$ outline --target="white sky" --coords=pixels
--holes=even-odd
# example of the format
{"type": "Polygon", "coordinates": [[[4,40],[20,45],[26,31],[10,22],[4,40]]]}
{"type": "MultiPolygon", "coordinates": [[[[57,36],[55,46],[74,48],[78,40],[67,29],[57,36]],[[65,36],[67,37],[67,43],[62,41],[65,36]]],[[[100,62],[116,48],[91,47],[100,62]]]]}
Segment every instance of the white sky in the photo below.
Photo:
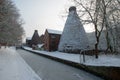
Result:
{"type": "Polygon", "coordinates": [[[38,30],[39,34],[39,35],[44,34],[46,28],[58,30],[62,31],[64,27],[65,22],[66,21],[62,19],[61,14],[62,12],[63,14],[66,7],[68,8],[72,5],[74,5],[69,1],[71,0],[13,0],[13,1],[18,9],[19,9],[20,15],[21,13],[21,18],[22,18],[25,24],[23,25],[26,35],[26,37],[32,37],[32,36],[34,32],[34,30],[38,30]]]}
{"type": "Polygon", "coordinates": [[[67,4],[67,0],[13,0],[17,8],[18,8],[22,18],[25,23],[23,26],[26,34],[26,37],[30,37],[32,36],[35,29],[39,30],[39,35],[43,34],[46,28],[48,28],[58,30],[63,30],[64,25],[65,21],[62,20],[60,13],[64,10],[65,4],[67,4]]]}

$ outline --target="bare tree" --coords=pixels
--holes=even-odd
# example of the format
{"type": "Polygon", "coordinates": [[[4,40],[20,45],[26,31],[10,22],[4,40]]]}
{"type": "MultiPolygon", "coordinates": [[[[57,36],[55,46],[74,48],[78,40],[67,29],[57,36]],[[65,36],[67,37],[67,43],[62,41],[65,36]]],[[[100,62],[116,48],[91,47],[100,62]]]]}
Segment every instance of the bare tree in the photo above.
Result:
{"type": "Polygon", "coordinates": [[[117,28],[118,24],[119,26],[120,20],[120,16],[119,18],[120,14],[120,8],[119,10],[120,4],[119,6],[118,0],[101,0],[100,7],[101,5],[101,12],[102,10],[101,15],[104,17],[100,17],[104,20],[100,23],[103,24],[106,34],[107,46],[107,51],[108,49],[113,52],[114,51],[116,51],[116,47],[117,49],[116,44],[117,42],[115,32],[114,34],[114,29],[117,28]]]}
{"type": "Polygon", "coordinates": [[[92,23],[94,25],[95,31],[96,42],[95,45],[96,58],[98,58],[98,47],[100,39],[101,34],[104,29],[106,32],[106,36],[107,44],[108,48],[106,49],[114,50],[115,48],[115,44],[114,46],[115,41],[117,44],[117,40],[114,39],[116,39],[114,34],[116,33],[113,33],[113,29],[116,24],[117,27],[120,23],[120,19],[119,21],[120,17],[119,18],[120,13],[120,8],[119,10],[120,5],[120,1],[118,0],[86,0],[88,1],[82,0],[73,0],[75,3],[78,8],[79,6],[79,11],[80,17],[84,23],[92,23]],[[111,39],[112,36],[112,41],[111,39]],[[114,13],[116,14],[113,14],[114,13]]]}
{"type": "Polygon", "coordinates": [[[101,8],[101,7],[99,3],[100,3],[100,0],[89,0],[85,2],[86,1],[80,0],[74,0],[75,4],[76,2],[77,8],[78,6],[80,10],[79,10],[81,14],[80,13],[80,17],[84,17],[82,16],[87,17],[86,19],[82,18],[85,20],[81,20],[85,23],[92,23],[94,25],[95,31],[96,42],[95,45],[95,54],[96,52],[95,57],[98,58],[98,48],[100,36],[102,32],[103,28],[103,24],[100,28],[100,22],[103,21],[104,23],[104,19],[100,19],[101,15],[100,16],[101,8]]]}
{"type": "Polygon", "coordinates": [[[13,44],[14,42],[14,44],[20,41],[21,40],[23,39],[21,38],[24,33],[24,30],[23,30],[21,21],[19,12],[18,11],[14,4],[13,4],[11,0],[0,0],[0,43],[13,44]]]}

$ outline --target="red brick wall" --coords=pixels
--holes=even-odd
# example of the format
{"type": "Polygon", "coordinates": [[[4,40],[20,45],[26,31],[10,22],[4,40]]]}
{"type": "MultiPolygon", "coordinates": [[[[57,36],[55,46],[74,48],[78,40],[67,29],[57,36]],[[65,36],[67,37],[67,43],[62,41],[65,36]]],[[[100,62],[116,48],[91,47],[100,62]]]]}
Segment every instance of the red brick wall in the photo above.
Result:
{"type": "Polygon", "coordinates": [[[44,40],[44,49],[48,51],[56,51],[58,48],[59,43],[60,39],[60,36],[62,35],[56,34],[50,34],[46,31],[48,30],[45,31],[44,40]]]}
{"type": "Polygon", "coordinates": [[[49,42],[50,46],[50,51],[56,51],[58,48],[60,37],[60,35],[56,34],[50,34],[50,44],[49,42]]]}
{"type": "Polygon", "coordinates": [[[48,51],[49,51],[49,35],[46,29],[44,37],[44,49],[48,51]]]}

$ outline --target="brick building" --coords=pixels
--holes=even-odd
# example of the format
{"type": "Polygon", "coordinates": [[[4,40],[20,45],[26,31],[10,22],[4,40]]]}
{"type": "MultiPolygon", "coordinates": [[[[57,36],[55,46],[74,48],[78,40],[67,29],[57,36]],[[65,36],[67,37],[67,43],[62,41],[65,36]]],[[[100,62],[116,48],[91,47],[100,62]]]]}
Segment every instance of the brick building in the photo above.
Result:
{"type": "Polygon", "coordinates": [[[35,30],[33,35],[31,39],[27,38],[26,40],[26,44],[31,47],[34,45],[35,46],[36,46],[41,43],[39,35],[37,30],[35,30]]]}
{"type": "Polygon", "coordinates": [[[40,44],[43,44],[44,42],[44,37],[43,33],[40,37],[40,44]]]}
{"type": "Polygon", "coordinates": [[[60,31],[48,29],[46,29],[44,36],[44,49],[47,51],[56,51],[58,48],[58,46],[62,32],[60,31]]]}

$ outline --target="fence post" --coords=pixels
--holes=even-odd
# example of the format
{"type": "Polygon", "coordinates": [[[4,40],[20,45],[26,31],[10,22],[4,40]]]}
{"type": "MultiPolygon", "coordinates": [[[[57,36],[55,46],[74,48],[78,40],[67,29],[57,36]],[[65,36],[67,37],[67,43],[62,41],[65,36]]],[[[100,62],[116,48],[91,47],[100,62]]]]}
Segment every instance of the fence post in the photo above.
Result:
{"type": "Polygon", "coordinates": [[[83,51],[83,62],[85,62],[85,51],[83,51]]]}
{"type": "Polygon", "coordinates": [[[81,56],[82,50],[80,50],[80,54],[79,59],[81,64],[81,56]]]}
{"type": "Polygon", "coordinates": [[[85,62],[85,51],[83,50],[80,51],[80,57],[79,55],[80,64],[82,61],[85,62]],[[83,55],[83,61],[81,58],[82,56],[81,55],[83,55]],[[82,54],[82,53],[83,53],[84,54],[82,54]]]}

